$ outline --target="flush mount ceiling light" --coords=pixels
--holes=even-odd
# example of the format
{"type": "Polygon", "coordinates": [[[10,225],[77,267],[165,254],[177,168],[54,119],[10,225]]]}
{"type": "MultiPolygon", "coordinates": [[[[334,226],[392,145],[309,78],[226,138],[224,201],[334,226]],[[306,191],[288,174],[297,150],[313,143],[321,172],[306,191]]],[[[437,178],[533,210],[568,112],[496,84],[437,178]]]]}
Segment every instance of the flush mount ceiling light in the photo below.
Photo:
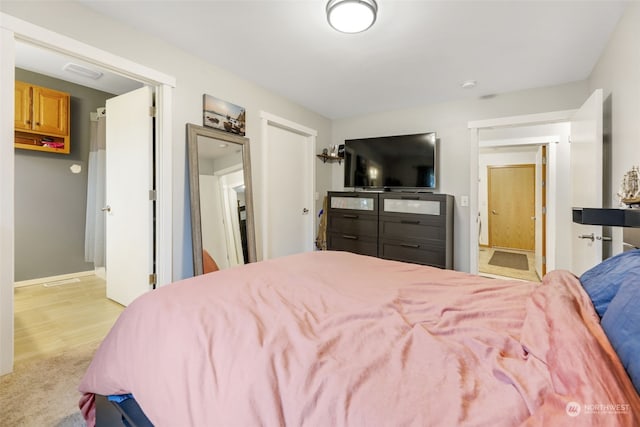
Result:
{"type": "Polygon", "coordinates": [[[97,70],[92,69],[78,64],[72,63],[68,63],[63,66],[63,70],[69,72],[96,80],[103,76],[103,73],[97,70]]]}
{"type": "Polygon", "coordinates": [[[330,0],[326,7],[327,19],[330,25],[338,31],[346,33],[356,33],[364,31],[371,27],[375,21],[378,8],[375,0],[330,0]]]}

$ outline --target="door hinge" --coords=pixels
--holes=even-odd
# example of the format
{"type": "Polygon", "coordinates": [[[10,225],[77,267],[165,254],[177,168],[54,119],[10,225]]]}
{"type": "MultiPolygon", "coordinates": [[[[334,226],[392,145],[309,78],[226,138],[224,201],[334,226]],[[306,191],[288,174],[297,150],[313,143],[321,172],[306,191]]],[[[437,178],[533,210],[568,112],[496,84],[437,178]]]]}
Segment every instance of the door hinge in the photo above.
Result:
{"type": "Polygon", "coordinates": [[[546,157],[542,157],[541,163],[544,165],[548,164],[547,163],[547,161],[546,157]]]}
{"type": "Polygon", "coordinates": [[[157,194],[156,190],[149,190],[149,200],[152,201],[156,201],[157,199],[157,194]]]}
{"type": "Polygon", "coordinates": [[[547,213],[547,209],[546,207],[542,207],[542,214],[546,214],[547,213]]]}
{"type": "Polygon", "coordinates": [[[546,264],[546,256],[542,256],[541,258],[542,258],[541,262],[542,264],[546,264]]]}
{"type": "Polygon", "coordinates": [[[155,273],[151,273],[153,274],[149,274],[149,285],[155,285],[156,283],[157,277],[155,273]]]}
{"type": "Polygon", "coordinates": [[[149,113],[150,117],[156,117],[156,107],[154,106],[150,106],[149,109],[149,113]]]}

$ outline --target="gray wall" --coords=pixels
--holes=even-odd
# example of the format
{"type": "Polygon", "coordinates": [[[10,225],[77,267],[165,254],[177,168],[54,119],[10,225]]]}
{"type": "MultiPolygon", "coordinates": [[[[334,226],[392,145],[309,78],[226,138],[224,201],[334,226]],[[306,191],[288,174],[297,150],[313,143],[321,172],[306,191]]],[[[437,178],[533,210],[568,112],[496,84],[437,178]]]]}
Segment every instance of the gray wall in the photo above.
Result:
{"type": "Polygon", "coordinates": [[[110,94],[16,68],[16,80],[70,93],[71,97],[71,135],[71,153],[67,155],[16,149],[15,154],[15,281],[19,281],[91,270],[95,267],[84,261],[85,218],[86,210],[87,171],[90,131],[90,112],[105,105],[105,100],[114,96],[110,94]],[[82,165],[82,173],[74,174],[69,170],[72,164],[82,165]]]}

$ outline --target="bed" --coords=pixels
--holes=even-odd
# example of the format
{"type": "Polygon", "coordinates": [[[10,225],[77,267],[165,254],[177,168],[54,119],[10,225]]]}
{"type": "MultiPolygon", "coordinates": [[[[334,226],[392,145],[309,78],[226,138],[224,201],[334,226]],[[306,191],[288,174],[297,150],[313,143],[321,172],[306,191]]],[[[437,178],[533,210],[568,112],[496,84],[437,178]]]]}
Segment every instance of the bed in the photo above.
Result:
{"type": "MultiPolygon", "coordinates": [[[[80,386],[80,407],[89,427],[96,424],[96,402],[103,406],[104,396],[131,397],[153,426],[451,426],[640,425],[640,399],[628,372],[638,368],[620,359],[600,321],[621,291],[626,301],[640,284],[627,259],[636,261],[635,271],[640,272],[640,256],[627,256],[615,271],[608,263],[585,278],[586,286],[565,270],[546,274],[541,284],[490,279],[458,272],[340,252],[321,251],[290,256],[206,274],[168,285],[138,298],[123,312],[95,354],[80,386]],[[614,276],[618,282],[614,293],[603,278],[614,276]],[[587,288],[599,295],[597,312],[587,288]]],[[[634,325],[613,326],[635,335],[634,325]]]]}

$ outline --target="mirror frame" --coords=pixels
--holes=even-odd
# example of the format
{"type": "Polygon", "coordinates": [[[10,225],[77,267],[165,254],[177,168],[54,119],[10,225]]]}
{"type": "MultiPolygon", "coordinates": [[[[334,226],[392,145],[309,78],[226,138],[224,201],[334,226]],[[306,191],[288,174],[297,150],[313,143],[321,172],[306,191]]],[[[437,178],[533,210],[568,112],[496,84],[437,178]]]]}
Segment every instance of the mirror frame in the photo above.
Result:
{"type": "Polygon", "coordinates": [[[242,149],[243,171],[245,186],[245,198],[247,246],[249,263],[256,262],[256,247],[253,196],[251,175],[250,142],[248,138],[215,129],[187,123],[186,127],[187,139],[187,149],[189,173],[192,241],[194,276],[203,274],[203,253],[199,174],[198,147],[198,136],[205,137],[240,145],[242,149]]]}

